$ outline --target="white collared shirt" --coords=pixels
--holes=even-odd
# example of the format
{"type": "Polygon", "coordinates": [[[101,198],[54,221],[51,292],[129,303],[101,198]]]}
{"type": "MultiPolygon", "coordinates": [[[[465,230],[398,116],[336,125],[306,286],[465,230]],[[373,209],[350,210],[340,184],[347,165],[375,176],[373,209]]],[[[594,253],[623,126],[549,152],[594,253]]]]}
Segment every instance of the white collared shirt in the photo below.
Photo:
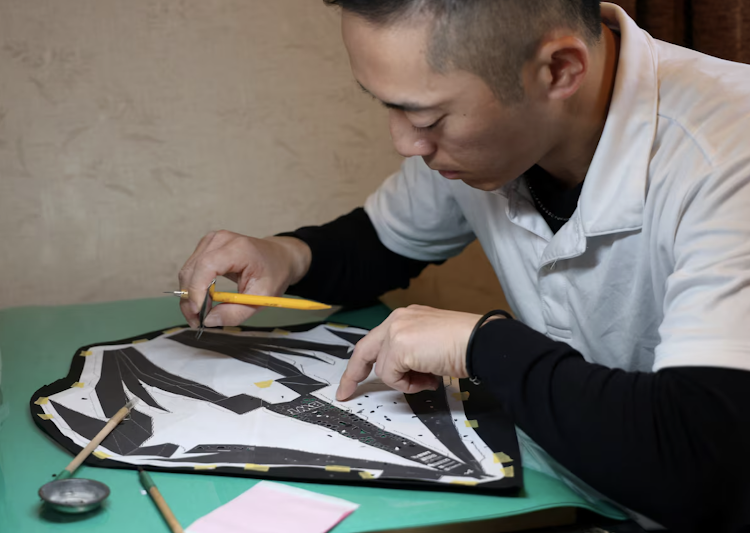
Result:
{"type": "Polygon", "coordinates": [[[656,371],[664,367],[705,366],[750,369],[750,66],[728,62],[655,40],[640,28],[617,5],[601,4],[605,22],[621,34],[621,50],[612,103],[603,133],[586,178],[575,214],[555,236],[533,204],[523,180],[517,180],[495,192],[483,192],[458,181],[449,181],[427,167],[421,158],[411,158],[368,199],[365,208],[383,243],[392,251],[414,259],[433,261],[455,256],[476,237],[489,257],[516,317],[533,328],[580,351],[588,361],[631,371],[656,371]]]}

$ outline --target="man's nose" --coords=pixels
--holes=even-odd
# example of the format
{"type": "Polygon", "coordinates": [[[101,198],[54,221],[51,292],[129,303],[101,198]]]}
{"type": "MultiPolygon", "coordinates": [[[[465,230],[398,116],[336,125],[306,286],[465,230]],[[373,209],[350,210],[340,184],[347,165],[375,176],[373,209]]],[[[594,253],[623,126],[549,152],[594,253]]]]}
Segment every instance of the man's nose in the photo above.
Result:
{"type": "Polygon", "coordinates": [[[434,141],[429,138],[429,133],[417,131],[402,111],[396,110],[390,110],[389,121],[391,135],[394,146],[397,152],[404,157],[422,156],[423,157],[428,156],[434,153],[436,149],[436,145],[434,141]]]}

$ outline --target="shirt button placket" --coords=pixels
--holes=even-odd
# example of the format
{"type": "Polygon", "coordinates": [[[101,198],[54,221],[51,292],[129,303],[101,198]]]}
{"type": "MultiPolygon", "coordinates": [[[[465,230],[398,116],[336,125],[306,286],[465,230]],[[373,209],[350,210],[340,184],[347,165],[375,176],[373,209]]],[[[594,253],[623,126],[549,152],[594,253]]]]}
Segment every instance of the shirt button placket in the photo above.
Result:
{"type": "Polygon", "coordinates": [[[561,265],[556,261],[540,268],[538,273],[540,298],[542,302],[542,312],[548,335],[556,340],[568,340],[572,337],[571,332],[567,295],[567,278],[561,270],[561,265]]]}

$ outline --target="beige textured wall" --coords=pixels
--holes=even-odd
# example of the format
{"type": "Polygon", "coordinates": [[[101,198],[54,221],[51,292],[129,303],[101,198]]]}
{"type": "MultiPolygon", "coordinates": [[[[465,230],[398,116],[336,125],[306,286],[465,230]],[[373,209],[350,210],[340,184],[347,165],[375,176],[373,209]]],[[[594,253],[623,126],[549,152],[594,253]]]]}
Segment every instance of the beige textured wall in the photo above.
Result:
{"type": "MultiPolygon", "coordinates": [[[[176,287],[176,273],[203,233],[220,228],[260,236],[327,221],[357,206],[400,162],[389,141],[385,111],[361,93],[353,82],[339,32],[339,13],[314,0],[0,0],[0,307],[34,304],[62,304],[155,296],[176,287]]],[[[392,306],[416,303],[474,311],[505,305],[496,280],[481,250],[475,244],[466,254],[439,268],[430,267],[410,291],[398,291],[386,299],[392,306]]]]}
{"type": "Polygon", "coordinates": [[[152,296],[176,287],[176,273],[203,233],[221,228],[261,236],[327,220],[356,206],[400,163],[388,138],[385,112],[355,87],[340,37],[338,13],[314,0],[0,0],[0,307],[28,304],[57,304],[152,296]]]}

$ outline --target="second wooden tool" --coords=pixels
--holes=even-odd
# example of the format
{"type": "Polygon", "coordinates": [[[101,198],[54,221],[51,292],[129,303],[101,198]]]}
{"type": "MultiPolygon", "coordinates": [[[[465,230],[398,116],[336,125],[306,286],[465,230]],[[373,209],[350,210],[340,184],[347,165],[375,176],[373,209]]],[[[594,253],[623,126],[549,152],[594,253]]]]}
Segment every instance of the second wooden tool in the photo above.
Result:
{"type": "Polygon", "coordinates": [[[140,481],[145,490],[149,493],[151,497],[173,533],[183,533],[183,529],[156,486],[149,474],[140,466],[138,468],[140,481]]]}

